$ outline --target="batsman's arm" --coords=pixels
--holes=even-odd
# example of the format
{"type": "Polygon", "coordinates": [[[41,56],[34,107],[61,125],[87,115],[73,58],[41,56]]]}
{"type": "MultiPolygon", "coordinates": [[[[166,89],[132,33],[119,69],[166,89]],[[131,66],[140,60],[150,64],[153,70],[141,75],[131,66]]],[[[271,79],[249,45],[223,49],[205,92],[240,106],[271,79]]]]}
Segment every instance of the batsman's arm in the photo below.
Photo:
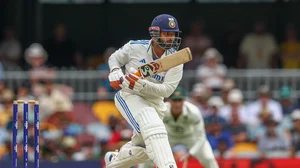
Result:
{"type": "Polygon", "coordinates": [[[151,82],[146,80],[145,79],[145,83],[146,83],[142,92],[143,93],[151,95],[159,96],[164,97],[168,97],[173,93],[175,89],[178,85],[182,77],[183,71],[183,65],[179,65],[167,71],[166,76],[165,74],[164,82],[160,84],[151,82]]]}
{"type": "Polygon", "coordinates": [[[114,69],[123,67],[128,61],[129,63],[129,57],[131,49],[130,42],[129,42],[124,45],[124,46],[120,48],[111,55],[108,60],[108,64],[111,72],[114,69]]]}
{"type": "Polygon", "coordinates": [[[121,48],[116,51],[110,56],[108,60],[108,64],[110,69],[110,73],[108,77],[110,82],[110,86],[117,90],[121,89],[121,87],[119,86],[121,82],[121,80],[124,75],[121,69],[121,67],[122,67],[129,62],[129,57],[131,49],[130,42],[129,42],[126,44],[121,48]]]}

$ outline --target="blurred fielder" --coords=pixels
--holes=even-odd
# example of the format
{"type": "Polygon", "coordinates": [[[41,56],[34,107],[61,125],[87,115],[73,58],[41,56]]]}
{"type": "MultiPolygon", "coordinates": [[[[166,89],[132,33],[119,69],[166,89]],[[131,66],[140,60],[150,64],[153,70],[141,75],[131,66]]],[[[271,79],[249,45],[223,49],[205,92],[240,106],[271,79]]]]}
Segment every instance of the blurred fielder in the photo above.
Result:
{"type": "Polygon", "coordinates": [[[167,14],[163,14],[154,18],[149,29],[152,40],[146,40],[130,41],[110,56],[109,61],[110,72],[109,77],[111,84],[115,89],[122,88],[115,96],[115,102],[116,106],[122,115],[134,129],[134,134],[129,142],[122,146],[119,152],[108,152],[105,156],[105,160],[107,168],[128,168],[139,163],[143,163],[150,159],[160,168],[177,168],[168,139],[166,129],[163,123],[162,118],[168,109],[163,101],[163,97],[168,97],[172,94],[182,78],[182,73],[183,65],[179,65],[164,72],[154,75],[150,78],[141,79],[133,74],[137,68],[156,59],[162,58],[175,52],[179,47],[181,39],[179,36],[180,33],[177,21],[173,16],[167,14]],[[125,75],[120,67],[125,67],[125,75]]]}
{"type": "MultiPolygon", "coordinates": [[[[186,96],[184,89],[182,87],[178,87],[170,97],[167,103],[168,110],[163,120],[167,130],[170,144],[174,152],[180,150],[184,151],[179,158],[180,161],[185,162],[192,156],[198,159],[201,164],[206,168],[219,168],[218,164],[213,154],[212,149],[206,137],[204,126],[204,122],[200,112],[196,106],[184,100],[186,96]]],[[[149,161],[144,166],[140,165],[139,168],[153,168],[153,164],[149,161]]]]}

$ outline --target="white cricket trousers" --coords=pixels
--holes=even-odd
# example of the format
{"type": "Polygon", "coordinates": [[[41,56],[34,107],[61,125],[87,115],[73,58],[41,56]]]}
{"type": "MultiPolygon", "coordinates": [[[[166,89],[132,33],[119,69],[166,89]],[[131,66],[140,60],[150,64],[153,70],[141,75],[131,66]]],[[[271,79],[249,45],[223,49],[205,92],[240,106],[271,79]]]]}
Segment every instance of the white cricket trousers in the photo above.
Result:
{"type": "Polygon", "coordinates": [[[164,104],[160,105],[156,105],[147,101],[139,96],[133,95],[129,93],[122,91],[120,91],[116,93],[115,98],[115,104],[117,108],[121,114],[127,121],[130,124],[134,130],[134,135],[132,138],[132,144],[134,145],[141,146],[145,147],[144,141],[142,137],[140,128],[138,123],[137,122],[136,117],[141,110],[142,109],[146,107],[153,107],[156,111],[160,119],[162,119],[163,115],[163,113],[167,110],[164,104]]]}

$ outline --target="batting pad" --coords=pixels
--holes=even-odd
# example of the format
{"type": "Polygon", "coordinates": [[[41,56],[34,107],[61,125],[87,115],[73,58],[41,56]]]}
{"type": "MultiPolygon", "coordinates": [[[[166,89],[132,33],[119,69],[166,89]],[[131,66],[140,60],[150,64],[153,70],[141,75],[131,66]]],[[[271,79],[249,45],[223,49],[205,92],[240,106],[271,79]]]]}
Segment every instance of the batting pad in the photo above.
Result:
{"type": "Polygon", "coordinates": [[[112,159],[112,162],[107,165],[106,164],[107,168],[129,168],[138,164],[146,162],[149,158],[147,154],[145,152],[145,148],[137,146],[132,146],[131,142],[129,142],[124,145],[123,145],[118,154],[116,157],[117,158],[112,159]]]}
{"type": "Polygon", "coordinates": [[[168,141],[167,132],[164,125],[162,121],[159,117],[157,113],[154,108],[148,107],[145,108],[141,110],[141,111],[138,115],[137,120],[140,126],[141,132],[142,135],[145,142],[146,148],[146,152],[150,158],[151,158],[158,168],[177,168],[176,163],[173,156],[171,148],[168,141]]]}

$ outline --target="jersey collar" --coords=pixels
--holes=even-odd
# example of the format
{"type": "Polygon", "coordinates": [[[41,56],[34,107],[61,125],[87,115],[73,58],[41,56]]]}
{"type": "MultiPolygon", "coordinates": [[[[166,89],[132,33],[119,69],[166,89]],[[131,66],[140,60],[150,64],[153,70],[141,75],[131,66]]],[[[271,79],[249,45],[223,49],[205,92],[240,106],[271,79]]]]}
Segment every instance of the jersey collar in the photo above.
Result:
{"type": "MultiPolygon", "coordinates": [[[[159,58],[155,58],[153,55],[152,51],[152,47],[151,42],[152,44],[152,40],[153,39],[149,40],[147,51],[148,54],[151,58],[152,56],[153,61],[154,60],[160,59],[159,58]]],[[[170,54],[171,52],[169,50],[165,50],[165,51],[161,57],[160,58],[161,58],[170,54]]]]}

